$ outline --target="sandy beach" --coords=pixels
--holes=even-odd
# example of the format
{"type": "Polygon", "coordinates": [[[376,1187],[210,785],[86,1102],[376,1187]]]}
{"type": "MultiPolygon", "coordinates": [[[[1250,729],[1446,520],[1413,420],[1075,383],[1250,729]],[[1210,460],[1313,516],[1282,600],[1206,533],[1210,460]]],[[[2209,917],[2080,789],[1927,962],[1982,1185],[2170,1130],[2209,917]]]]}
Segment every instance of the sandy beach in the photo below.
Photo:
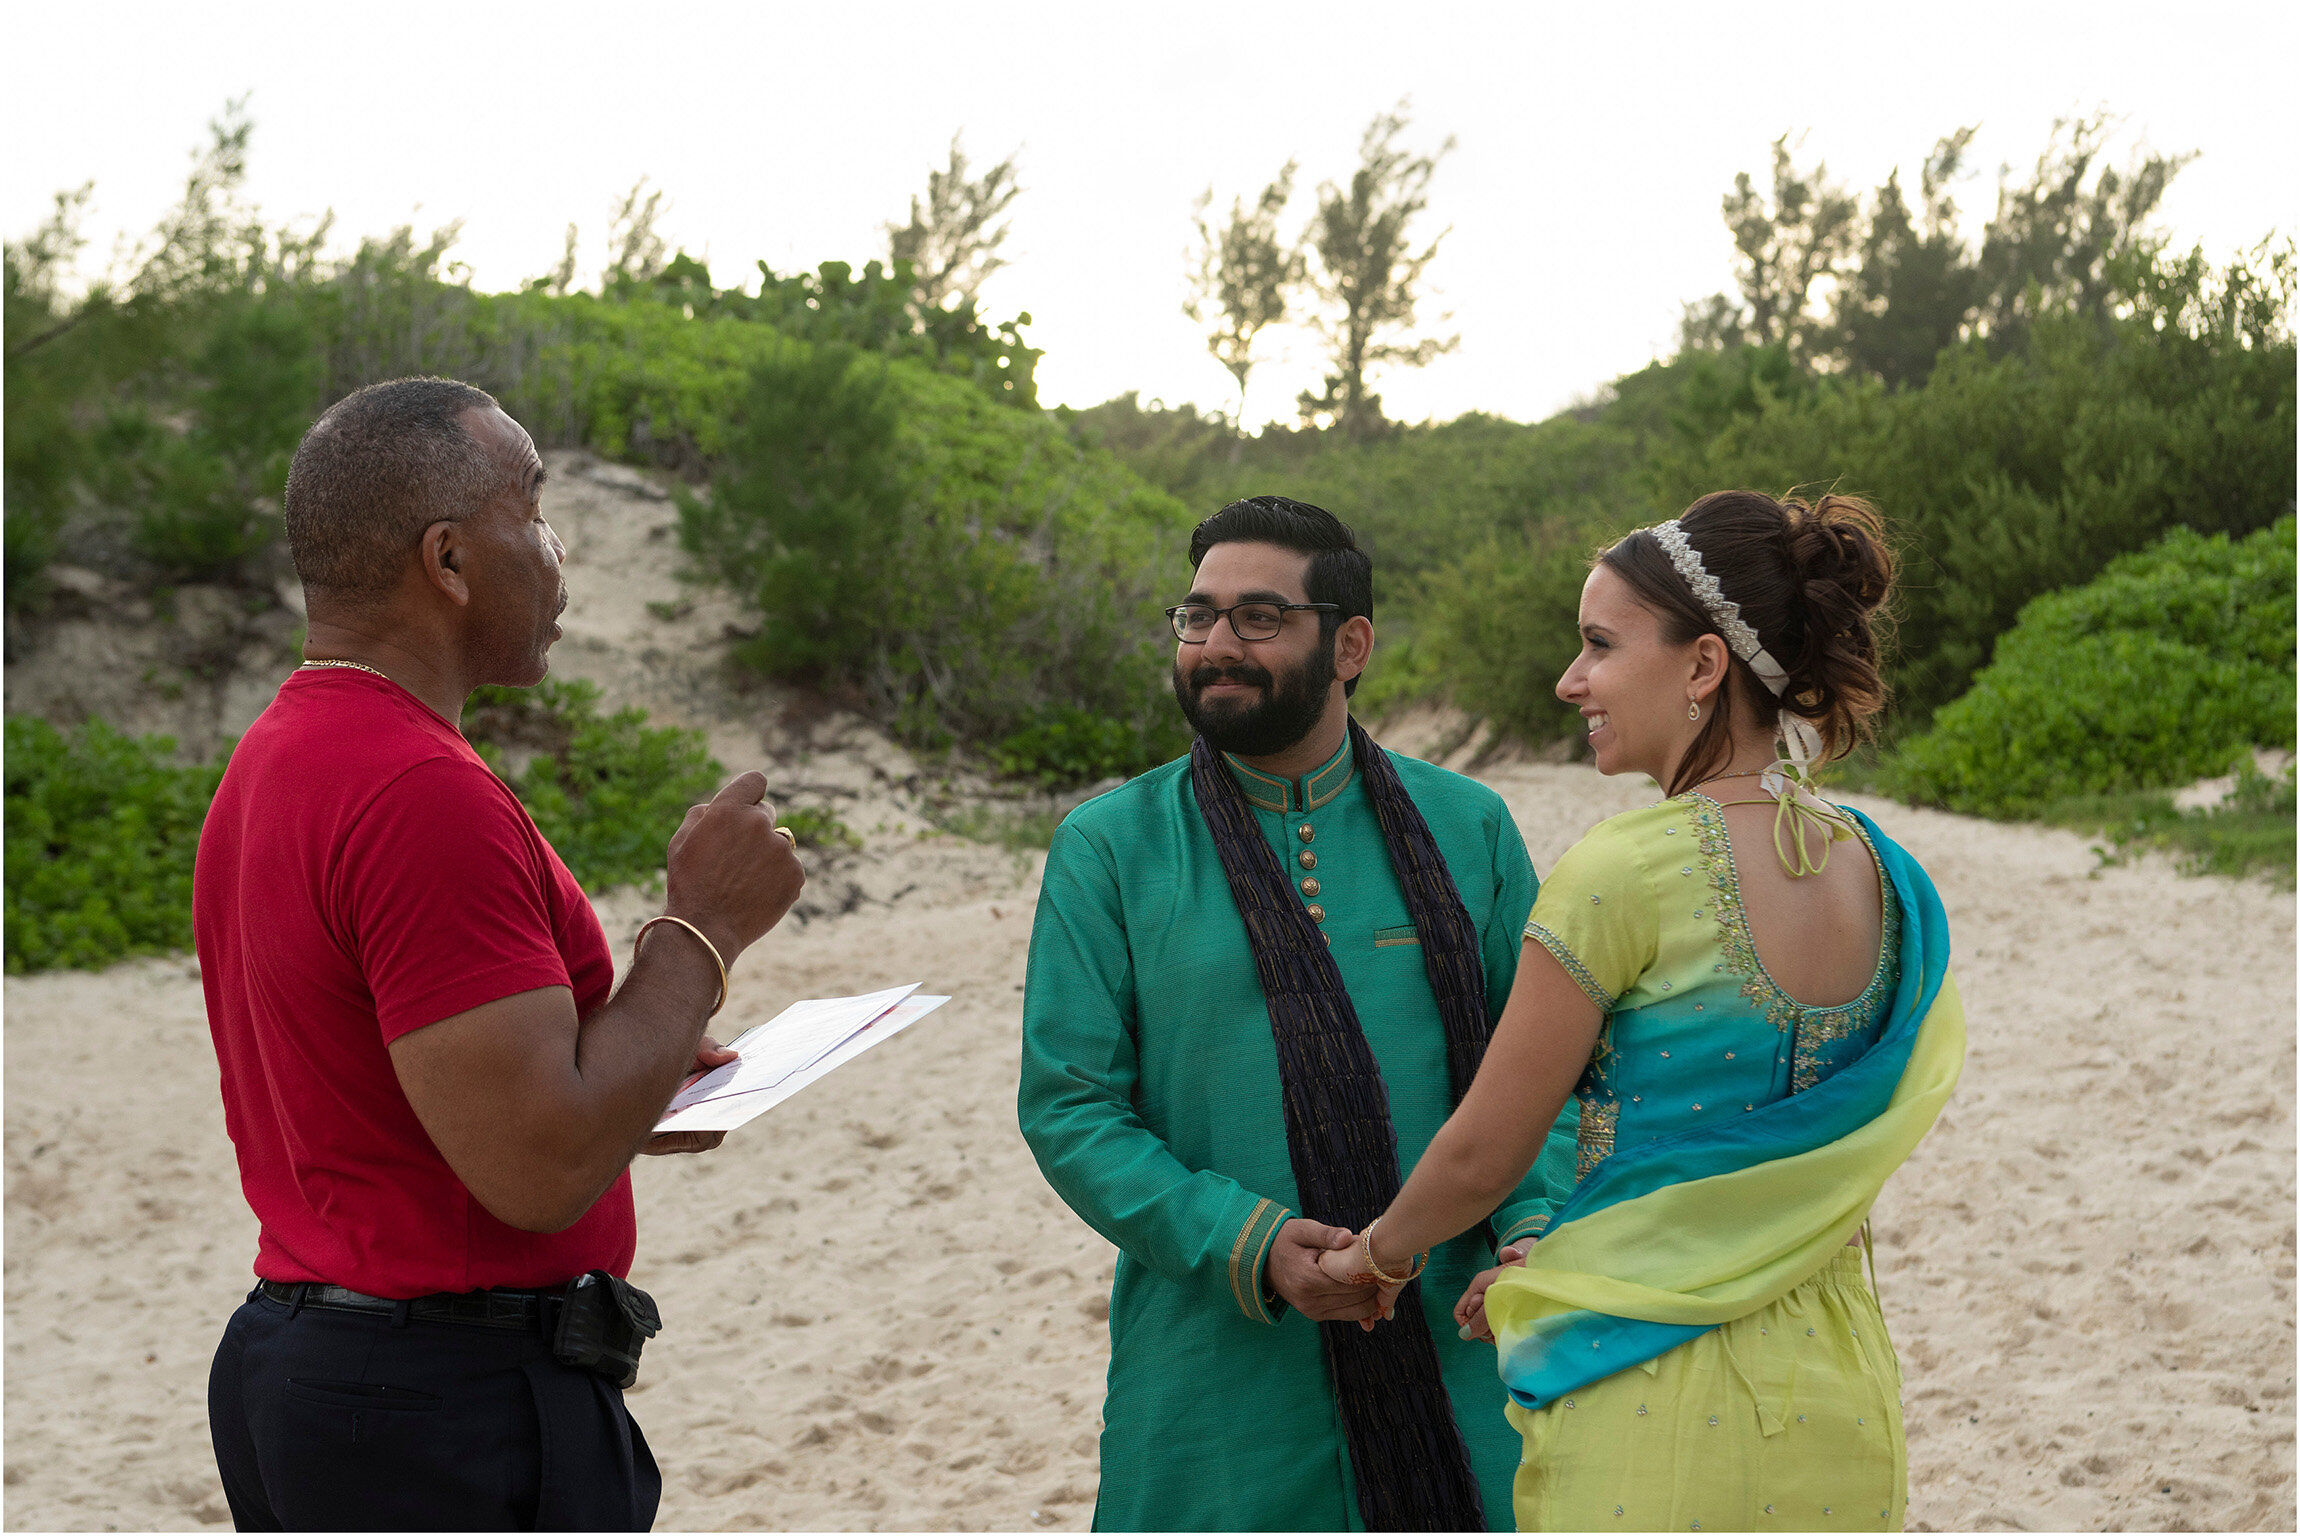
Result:
{"type": "MultiPolygon", "coordinates": [[[[638,1283],[656,1294],[667,1322],[631,1403],[665,1469],[661,1529],[1083,1529],[1092,1518],[1111,1250],[1047,1190],[1014,1126],[1020,1002],[1039,860],[935,829],[930,775],[854,722],[796,720],[712,685],[723,610],[700,598],[676,619],[646,618],[644,603],[683,598],[662,572],[659,497],[642,517],[606,474],[555,480],[553,518],[569,536],[577,601],[556,666],[668,718],[704,727],[729,769],[766,761],[779,796],[837,807],[865,847],[818,864],[810,905],[745,960],[722,1024],[729,1035],[800,999],[918,980],[953,1003],[697,1158],[640,1160],[638,1283]]],[[[2164,862],[2104,868],[2083,837],[1858,801],[1930,869],[1948,905],[1972,1048],[1957,1098],[1876,1210],[1882,1304],[1906,1368],[1912,1529],[2292,1529],[2294,1524],[2294,897],[2258,883],[2180,876],[2164,862]]],[[[204,1377],[222,1323],[248,1287],[255,1236],[226,1138],[195,967],[179,958],[6,982],[5,1523],[9,1529],[171,1529],[226,1523],[205,1426],[204,1377]]],[[[1584,766],[1518,762],[1479,773],[1508,799],[1542,871],[1593,821],[1651,799],[1651,785],[1606,780],[1584,766]]],[[[599,903],[619,953],[649,905],[627,890],[599,903]]]]}

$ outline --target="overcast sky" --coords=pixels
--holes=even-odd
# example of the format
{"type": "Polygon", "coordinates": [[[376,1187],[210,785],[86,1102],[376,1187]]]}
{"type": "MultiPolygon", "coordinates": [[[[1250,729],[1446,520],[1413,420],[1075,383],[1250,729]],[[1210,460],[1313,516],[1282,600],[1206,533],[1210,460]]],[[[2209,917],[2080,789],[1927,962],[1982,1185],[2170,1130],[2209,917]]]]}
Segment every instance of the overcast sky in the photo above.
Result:
{"type": "MultiPolygon", "coordinates": [[[[482,288],[507,287],[555,266],[568,222],[582,225],[585,269],[597,271],[610,204],[644,174],[670,195],[664,230],[730,284],[763,258],[780,271],[872,257],[958,129],[979,163],[1019,149],[1022,186],[1003,270],[982,295],[994,316],[1029,310],[1044,402],[1088,405],[1119,392],[1226,407],[1233,390],[1180,306],[1193,200],[1254,194],[1290,156],[1302,161],[1298,224],[1320,179],[1346,177],[1368,118],[1410,97],[1417,147],[1459,141],[1434,182],[1428,232],[1450,225],[1424,313],[1464,338],[1457,354],[1374,381],[1395,418],[1445,418],[1472,409],[1536,419],[1668,350],[1683,304],[1728,284],[1730,249],[1718,205],[1736,170],[1763,171],[1782,132],[1856,188],[1916,169],[1937,137],[1964,123],[1981,125],[1963,201],[1978,221],[1992,205],[1997,165],[2032,163],[2057,115],[2108,108],[2124,120],[2118,148],[2200,153],[2165,201],[2166,228],[2219,257],[2296,226],[2291,88],[2299,6],[2283,5],[1545,6],[1162,4],[583,7],[499,4],[334,7],[305,3],[15,8],[0,225],[13,240],[39,222],[55,189],[95,181],[92,258],[156,220],[225,99],[247,92],[255,125],[249,194],[273,220],[335,213],[342,237],[462,220],[460,253],[482,288]]],[[[1253,419],[1284,415],[1321,370],[1308,338],[1278,337],[1254,385],[1253,419]]]]}

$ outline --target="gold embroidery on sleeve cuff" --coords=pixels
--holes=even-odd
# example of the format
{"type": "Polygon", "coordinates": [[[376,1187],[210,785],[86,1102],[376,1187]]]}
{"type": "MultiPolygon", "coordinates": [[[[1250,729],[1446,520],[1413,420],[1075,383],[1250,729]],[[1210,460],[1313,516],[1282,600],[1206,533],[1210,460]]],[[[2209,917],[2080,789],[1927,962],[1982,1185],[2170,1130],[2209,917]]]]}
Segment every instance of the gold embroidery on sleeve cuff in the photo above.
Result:
{"type": "Polygon", "coordinates": [[[1616,999],[1599,984],[1566,943],[1541,925],[1529,921],[1525,929],[1525,937],[1539,943],[1555,957],[1572,978],[1601,1009],[1609,1013],[1616,1007],[1616,999]]]}
{"type": "Polygon", "coordinates": [[[1234,1299],[1248,1318],[1270,1324],[1277,1321],[1264,1302],[1262,1278],[1267,1252],[1277,1230],[1291,1214],[1290,1210],[1262,1197],[1242,1227],[1234,1243],[1229,1265],[1229,1277],[1234,1299]]]}
{"type": "Polygon", "coordinates": [[[1537,1213],[1522,1219],[1513,1224],[1502,1233],[1497,1247],[1507,1247],[1524,1237],[1538,1238],[1545,1230],[1551,1218],[1548,1214],[1537,1213]]]}

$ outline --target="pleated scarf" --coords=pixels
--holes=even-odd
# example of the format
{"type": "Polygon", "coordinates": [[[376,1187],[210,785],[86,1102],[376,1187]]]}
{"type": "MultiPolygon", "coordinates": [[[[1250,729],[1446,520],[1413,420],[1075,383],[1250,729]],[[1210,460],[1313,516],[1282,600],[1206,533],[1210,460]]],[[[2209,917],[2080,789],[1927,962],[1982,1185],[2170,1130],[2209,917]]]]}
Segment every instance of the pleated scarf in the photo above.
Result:
{"type": "MultiPolygon", "coordinates": [[[[1305,1216],[1358,1231],[1384,1211],[1402,1185],[1395,1132],[1383,1078],[1328,945],[1263,835],[1237,783],[1202,737],[1192,747],[1192,783],[1249,936],[1276,1043],[1289,1154],[1305,1216]]],[[[1325,1322],[1319,1329],[1355,1476],[1360,1512],[1369,1530],[1462,1531],[1485,1529],[1481,1495],[1440,1371],[1417,1280],[1402,1290],[1393,1318],[1366,1332],[1355,1322],[1325,1322]]],[[[1479,939],[1431,833],[1385,754],[1353,719],[1349,738],[1417,932],[1446,1037],[1452,1101],[1459,1105],[1490,1038],[1479,939]]]]}

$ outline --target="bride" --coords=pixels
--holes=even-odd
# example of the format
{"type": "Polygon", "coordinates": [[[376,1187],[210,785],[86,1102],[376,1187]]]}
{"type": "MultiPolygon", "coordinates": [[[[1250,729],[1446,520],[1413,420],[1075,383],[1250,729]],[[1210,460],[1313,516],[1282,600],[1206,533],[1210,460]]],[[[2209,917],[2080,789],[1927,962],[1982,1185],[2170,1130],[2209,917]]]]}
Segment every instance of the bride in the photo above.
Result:
{"type": "Polygon", "coordinates": [[[1897,1361],[1861,1260],[1867,1215],[1880,1187],[1936,1119],[1962,1066],[1963,1032],[1941,903],[1922,869],[1863,815],[1817,797],[1806,769],[1848,750],[1885,700],[1874,624],[1894,579],[1881,519],[1858,499],[1829,495],[1813,505],[1724,491],[1614,545],[1594,564],[1579,607],[1583,648],[1556,690],[1583,715],[1600,772],[1651,774],[1669,798],[1601,823],[1561,859],[1539,891],[1516,984],[1473,1084],[1387,1211],[1323,1263],[1335,1277],[1381,1288],[1386,1309],[1430,1248],[1481,1221],[1527,1170],[1569,1092],[1581,1102],[1577,1183],[1523,1263],[1481,1274],[1455,1308],[1465,1336],[1492,1337],[1525,1449],[1513,1495],[1520,1529],[1899,1529],[1907,1489],[1897,1361]]]}

